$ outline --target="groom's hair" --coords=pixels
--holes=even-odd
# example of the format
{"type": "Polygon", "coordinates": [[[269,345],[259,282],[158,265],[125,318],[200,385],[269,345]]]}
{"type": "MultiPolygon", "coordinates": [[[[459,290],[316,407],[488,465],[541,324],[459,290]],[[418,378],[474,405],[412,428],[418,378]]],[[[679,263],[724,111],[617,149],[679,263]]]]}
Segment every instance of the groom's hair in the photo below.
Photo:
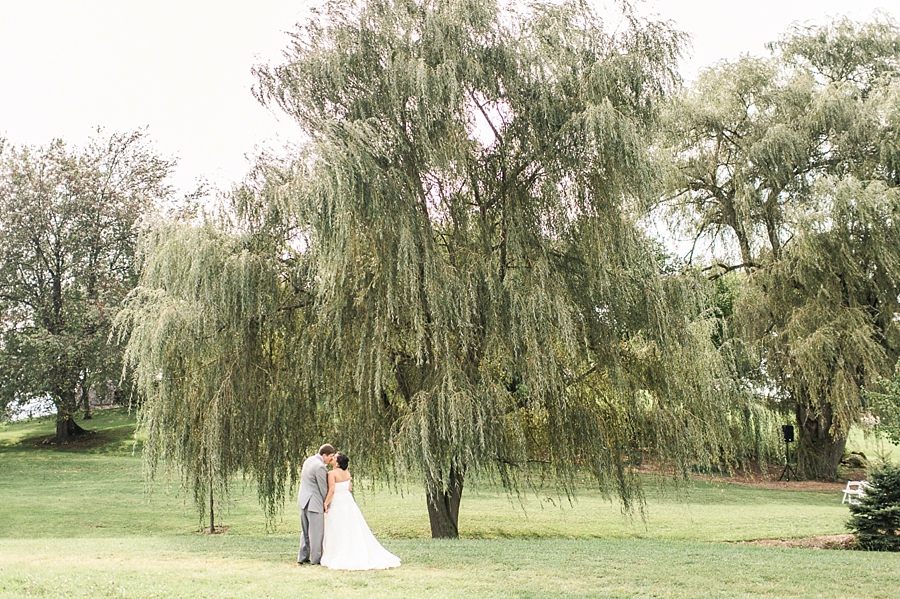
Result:
{"type": "Polygon", "coordinates": [[[328,456],[334,454],[335,450],[332,445],[328,444],[324,444],[318,449],[318,454],[324,456],[328,456]]]}

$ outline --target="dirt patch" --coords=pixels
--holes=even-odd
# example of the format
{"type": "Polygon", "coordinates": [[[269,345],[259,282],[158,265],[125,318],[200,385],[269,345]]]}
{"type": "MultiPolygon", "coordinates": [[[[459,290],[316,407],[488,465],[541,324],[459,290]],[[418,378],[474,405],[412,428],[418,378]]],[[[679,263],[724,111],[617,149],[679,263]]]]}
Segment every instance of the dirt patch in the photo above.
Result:
{"type": "Polygon", "coordinates": [[[92,447],[106,442],[98,430],[85,430],[81,433],[75,434],[69,436],[65,445],[58,446],[56,442],[56,438],[55,434],[49,435],[43,435],[23,438],[19,443],[20,445],[32,448],[46,448],[51,446],[61,449],[79,449],[87,447],[92,447]]]}
{"type": "Polygon", "coordinates": [[[701,480],[712,480],[739,485],[765,489],[778,490],[819,491],[831,491],[840,493],[845,486],[846,482],[833,482],[812,480],[796,481],[779,481],[776,479],[760,477],[756,478],[731,476],[733,477],[696,477],[701,480]]]}
{"type": "Polygon", "coordinates": [[[211,533],[208,526],[195,531],[194,530],[195,534],[201,534],[214,535],[223,534],[227,533],[229,526],[220,526],[216,525],[215,528],[215,532],[211,533]]]}
{"type": "Polygon", "coordinates": [[[855,549],[856,545],[854,535],[850,534],[839,534],[837,535],[826,535],[792,539],[766,539],[742,542],[741,544],[769,547],[803,548],[810,549],[838,549],[842,550],[855,549]]]}
{"type": "Polygon", "coordinates": [[[57,445],[55,435],[42,435],[23,438],[12,445],[33,449],[51,449],[61,451],[70,451],[74,452],[99,449],[111,444],[115,444],[127,439],[134,439],[133,426],[119,426],[114,428],[84,430],[83,433],[70,436],[67,443],[63,445],[57,445]]]}
{"type": "Polygon", "coordinates": [[[841,492],[845,486],[848,480],[866,480],[866,469],[855,469],[841,468],[837,480],[833,481],[811,480],[778,480],[783,470],[782,466],[770,466],[765,472],[758,469],[751,471],[736,470],[728,476],[704,475],[694,475],[693,479],[728,483],[765,489],[780,490],[817,491],[841,492]]]}

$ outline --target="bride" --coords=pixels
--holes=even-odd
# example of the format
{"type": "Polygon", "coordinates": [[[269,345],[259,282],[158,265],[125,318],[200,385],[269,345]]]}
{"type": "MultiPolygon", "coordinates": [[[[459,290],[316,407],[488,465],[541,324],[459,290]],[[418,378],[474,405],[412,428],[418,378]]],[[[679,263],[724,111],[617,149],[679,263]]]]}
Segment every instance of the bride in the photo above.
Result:
{"type": "Polygon", "coordinates": [[[373,535],[351,493],[352,487],[351,475],[347,470],[350,458],[339,452],[335,456],[335,466],[328,474],[328,491],[324,503],[326,508],[324,541],[321,564],[331,569],[354,570],[383,569],[397,567],[401,564],[400,559],[386,550],[373,535]]]}

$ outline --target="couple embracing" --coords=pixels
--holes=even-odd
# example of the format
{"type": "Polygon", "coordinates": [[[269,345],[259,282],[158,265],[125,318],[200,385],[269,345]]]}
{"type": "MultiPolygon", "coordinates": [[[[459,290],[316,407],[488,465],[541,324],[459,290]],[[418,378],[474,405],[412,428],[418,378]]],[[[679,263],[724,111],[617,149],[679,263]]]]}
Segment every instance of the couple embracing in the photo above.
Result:
{"type": "Polygon", "coordinates": [[[349,457],[336,451],[330,444],[320,446],[318,453],[306,459],[302,468],[298,505],[300,509],[302,532],[298,563],[320,564],[333,569],[352,570],[384,569],[400,566],[400,559],[383,548],[371,532],[351,493],[352,483],[348,468],[349,457]]]}

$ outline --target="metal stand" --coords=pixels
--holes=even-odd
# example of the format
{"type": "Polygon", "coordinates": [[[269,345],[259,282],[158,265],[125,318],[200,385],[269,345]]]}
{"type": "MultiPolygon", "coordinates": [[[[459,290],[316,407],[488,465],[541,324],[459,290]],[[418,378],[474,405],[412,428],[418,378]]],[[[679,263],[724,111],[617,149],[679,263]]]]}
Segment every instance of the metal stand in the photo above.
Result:
{"type": "Polygon", "coordinates": [[[790,454],[790,443],[792,442],[785,439],[786,451],[786,465],[778,479],[780,482],[783,478],[787,481],[791,481],[791,475],[793,475],[795,481],[798,479],[796,472],[791,465],[790,454]],[[785,479],[785,474],[787,476],[785,479]]]}

